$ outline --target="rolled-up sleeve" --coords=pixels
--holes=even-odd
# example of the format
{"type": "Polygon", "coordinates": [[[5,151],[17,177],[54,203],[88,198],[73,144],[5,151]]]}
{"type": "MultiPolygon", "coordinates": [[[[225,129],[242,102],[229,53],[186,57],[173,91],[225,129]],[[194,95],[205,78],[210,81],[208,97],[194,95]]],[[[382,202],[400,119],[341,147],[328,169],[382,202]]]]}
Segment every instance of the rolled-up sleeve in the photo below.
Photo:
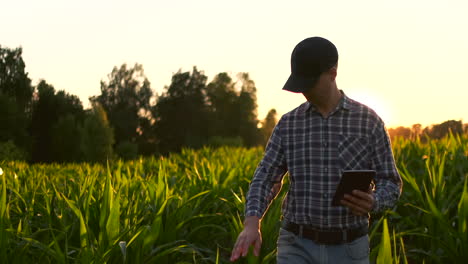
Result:
{"type": "Polygon", "coordinates": [[[373,211],[382,211],[386,209],[391,208],[395,205],[400,196],[402,188],[402,181],[397,169],[395,163],[390,141],[385,127],[382,122],[374,130],[374,153],[372,161],[374,167],[376,171],[375,186],[374,194],[375,200],[373,211]]]}
{"type": "Polygon", "coordinates": [[[263,158],[257,167],[252,180],[247,194],[246,201],[245,216],[255,216],[262,218],[275,195],[273,192],[272,188],[274,184],[281,184],[282,179],[287,171],[287,167],[281,137],[281,119],[274,129],[272,134],[266,147],[265,153],[263,158]]]}

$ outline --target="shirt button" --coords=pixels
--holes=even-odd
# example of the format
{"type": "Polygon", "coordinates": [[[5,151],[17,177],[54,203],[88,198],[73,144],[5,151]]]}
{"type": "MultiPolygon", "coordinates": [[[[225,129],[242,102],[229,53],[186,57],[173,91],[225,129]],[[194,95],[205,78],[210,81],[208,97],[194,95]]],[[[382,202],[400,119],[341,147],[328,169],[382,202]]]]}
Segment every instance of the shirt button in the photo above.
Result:
{"type": "Polygon", "coordinates": [[[328,198],[328,194],[326,193],[324,193],[323,196],[324,198],[328,198]]]}
{"type": "Polygon", "coordinates": [[[323,144],[324,147],[327,147],[328,146],[328,142],[324,141],[323,144]]]}
{"type": "Polygon", "coordinates": [[[324,169],[324,172],[328,172],[328,168],[326,166],[324,169]]]}

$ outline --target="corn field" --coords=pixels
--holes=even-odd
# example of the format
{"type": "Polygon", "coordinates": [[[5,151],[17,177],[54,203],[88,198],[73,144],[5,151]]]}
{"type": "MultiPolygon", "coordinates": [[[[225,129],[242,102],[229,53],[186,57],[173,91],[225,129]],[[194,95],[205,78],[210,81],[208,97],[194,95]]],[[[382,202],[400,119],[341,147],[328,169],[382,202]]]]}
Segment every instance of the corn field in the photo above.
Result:
{"type": "MultiPolygon", "coordinates": [[[[185,149],[181,153],[162,158],[145,158],[128,162],[116,161],[103,166],[98,164],[65,164],[31,165],[21,162],[0,162],[0,263],[227,263],[234,243],[242,227],[246,191],[255,169],[262,156],[263,149],[225,148],[212,149],[205,148],[198,150],[185,149]]],[[[394,210],[372,215],[370,239],[371,245],[371,261],[378,263],[464,263],[468,258],[468,136],[450,136],[440,140],[430,140],[425,143],[400,139],[393,142],[395,158],[404,183],[402,196],[394,210]]],[[[260,258],[251,254],[237,263],[274,263],[280,219],[280,206],[288,184],[286,176],[283,190],[270,208],[262,224],[263,243],[260,258]]]]}

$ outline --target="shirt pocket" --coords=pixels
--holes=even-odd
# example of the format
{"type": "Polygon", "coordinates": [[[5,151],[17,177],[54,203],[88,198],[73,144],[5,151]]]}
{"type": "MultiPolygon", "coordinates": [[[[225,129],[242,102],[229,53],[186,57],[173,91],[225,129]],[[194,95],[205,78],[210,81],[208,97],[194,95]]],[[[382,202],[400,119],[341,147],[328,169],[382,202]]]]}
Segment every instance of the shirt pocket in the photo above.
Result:
{"type": "Polygon", "coordinates": [[[340,166],[342,170],[360,170],[371,169],[371,159],[370,161],[371,147],[368,138],[363,136],[347,135],[339,135],[340,138],[337,149],[338,151],[338,159],[340,166]]]}

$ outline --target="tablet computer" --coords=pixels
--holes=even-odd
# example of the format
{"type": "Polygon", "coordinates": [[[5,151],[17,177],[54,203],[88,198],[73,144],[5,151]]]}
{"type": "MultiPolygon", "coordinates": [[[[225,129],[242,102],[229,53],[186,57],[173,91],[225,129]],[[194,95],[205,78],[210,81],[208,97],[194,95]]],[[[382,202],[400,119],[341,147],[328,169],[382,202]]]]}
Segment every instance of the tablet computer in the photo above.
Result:
{"type": "Polygon", "coordinates": [[[332,206],[341,206],[340,200],[342,200],[345,194],[351,194],[352,191],[356,189],[362,191],[367,192],[370,185],[375,176],[376,172],[375,170],[344,170],[341,179],[336,190],[332,203],[332,206]]]}

